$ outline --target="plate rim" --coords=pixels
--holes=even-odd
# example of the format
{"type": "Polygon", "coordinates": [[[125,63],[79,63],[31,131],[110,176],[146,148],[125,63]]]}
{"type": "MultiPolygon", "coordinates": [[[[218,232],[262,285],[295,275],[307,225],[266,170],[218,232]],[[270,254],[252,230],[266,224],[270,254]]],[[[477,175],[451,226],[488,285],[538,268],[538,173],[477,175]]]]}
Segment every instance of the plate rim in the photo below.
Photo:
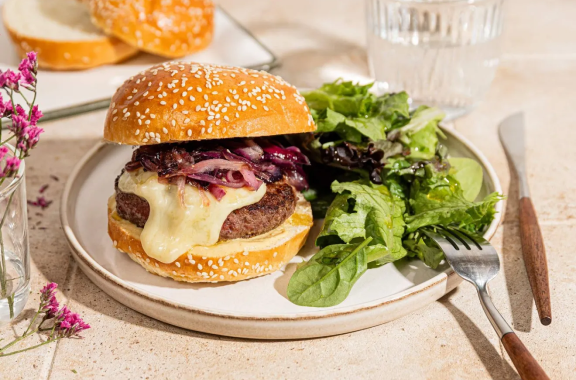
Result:
{"type": "MultiPolygon", "coordinates": [[[[172,301],[145,292],[127,283],[122,279],[107,270],[94,260],[84,247],[80,243],[76,237],[68,216],[70,196],[75,183],[84,166],[99,152],[112,144],[99,141],[89,150],[75,166],[67,180],[61,197],[60,212],[60,221],[66,239],[75,259],[90,268],[92,272],[112,285],[117,286],[137,297],[145,298],[149,302],[157,303],[169,307],[200,315],[242,321],[278,321],[315,320],[332,318],[369,310],[396,303],[423,292],[444,282],[448,282],[450,278],[458,275],[449,267],[434,277],[424,282],[394,294],[358,305],[354,305],[342,307],[333,307],[307,312],[288,314],[268,314],[263,316],[240,314],[215,310],[202,309],[172,301]]],[[[494,191],[502,194],[502,187],[494,169],[484,154],[459,132],[451,128],[440,126],[443,132],[450,135],[461,142],[476,158],[480,162],[490,178],[494,186],[494,191]]],[[[495,218],[483,236],[488,240],[492,239],[503,218],[503,201],[496,203],[495,208],[497,212],[495,218]]]]}

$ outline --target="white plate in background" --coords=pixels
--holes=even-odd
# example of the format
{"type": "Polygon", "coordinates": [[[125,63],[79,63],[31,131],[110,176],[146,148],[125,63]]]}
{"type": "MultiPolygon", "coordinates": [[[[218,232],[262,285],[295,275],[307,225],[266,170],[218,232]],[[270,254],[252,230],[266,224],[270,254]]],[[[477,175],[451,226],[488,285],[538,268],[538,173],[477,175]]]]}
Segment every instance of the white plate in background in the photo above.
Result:
{"type": "MultiPolygon", "coordinates": [[[[67,109],[71,107],[100,101],[111,98],[119,86],[131,76],[155,64],[161,63],[169,60],[165,58],[145,53],[139,54],[119,64],[102,66],[87,70],[63,71],[39,70],[38,77],[38,91],[36,103],[44,113],[57,110],[67,109]]],[[[201,62],[260,69],[268,69],[276,64],[276,59],[271,52],[221,8],[217,7],[215,13],[215,23],[214,38],[211,44],[204,50],[177,60],[201,62]]],[[[10,69],[17,70],[20,60],[0,17],[0,70],[10,69]]],[[[105,103],[98,108],[108,107],[105,103]]],[[[1,6],[4,0],[0,0],[1,6]]]]}
{"type": "MultiPolygon", "coordinates": [[[[283,270],[261,277],[233,283],[201,284],[181,283],[148,273],[125,254],[115,249],[107,233],[107,200],[114,190],[114,180],[131,156],[132,148],[128,146],[108,145],[100,143],[79,163],[69,178],[63,195],[61,213],[62,226],[74,257],[83,271],[98,287],[123,304],[139,312],[168,323],[188,329],[214,334],[257,339],[296,339],[335,335],[367,328],[399,318],[436,300],[457,286],[461,280],[446,264],[433,271],[418,260],[403,260],[367,271],[356,283],[347,299],[339,305],[326,308],[303,307],[291,303],[286,297],[286,287],[297,263],[308,258],[317,251],[313,244],[320,225],[315,225],[305,247],[283,270]]],[[[443,128],[448,140],[444,141],[453,157],[470,157],[480,162],[484,171],[484,180],[481,197],[493,191],[502,192],[499,181],[492,167],[483,154],[457,132],[443,128]]],[[[492,237],[502,218],[502,202],[496,205],[498,213],[484,236],[488,239],[492,237]]]]}

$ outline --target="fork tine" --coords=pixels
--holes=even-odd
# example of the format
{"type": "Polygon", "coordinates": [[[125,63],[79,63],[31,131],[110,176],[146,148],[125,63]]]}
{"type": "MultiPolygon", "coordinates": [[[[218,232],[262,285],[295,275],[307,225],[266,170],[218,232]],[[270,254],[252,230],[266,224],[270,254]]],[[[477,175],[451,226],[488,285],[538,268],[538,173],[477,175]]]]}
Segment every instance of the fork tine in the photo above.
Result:
{"type": "Polygon", "coordinates": [[[460,250],[458,246],[455,242],[443,235],[439,233],[429,230],[423,230],[424,233],[438,244],[443,251],[447,249],[452,249],[457,251],[460,250]]]}
{"type": "Polygon", "coordinates": [[[455,230],[449,229],[441,226],[440,228],[442,228],[444,232],[445,233],[454,236],[458,241],[464,245],[467,250],[471,250],[471,245],[475,246],[477,245],[473,243],[464,237],[459,234],[457,234],[455,230]]]}

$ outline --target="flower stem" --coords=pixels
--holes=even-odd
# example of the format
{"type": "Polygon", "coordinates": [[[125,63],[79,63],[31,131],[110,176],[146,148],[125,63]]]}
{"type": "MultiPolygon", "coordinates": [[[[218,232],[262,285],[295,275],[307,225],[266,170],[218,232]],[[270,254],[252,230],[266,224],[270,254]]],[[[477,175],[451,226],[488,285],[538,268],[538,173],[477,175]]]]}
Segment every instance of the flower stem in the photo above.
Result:
{"type": "Polygon", "coordinates": [[[27,351],[31,350],[50,343],[55,342],[62,338],[63,337],[55,337],[57,338],[47,340],[41,343],[34,346],[29,347],[24,349],[19,350],[8,353],[2,354],[4,353],[0,353],[0,357],[8,356],[27,351]]]}
{"type": "Polygon", "coordinates": [[[2,228],[4,224],[6,218],[16,190],[14,190],[11,194],[4,210],[4,214],[0,222],[0,250],[1,262],[2,264],[0,268],[0,296],[7,299],[8,304],[9,308],[9,317],[10,319],[14,318],[14,295],[7,295],[8,291],[7,284],[7,274],[8,270],[6,264],[6,253],[4,244],[3,233],[2,228]]]}

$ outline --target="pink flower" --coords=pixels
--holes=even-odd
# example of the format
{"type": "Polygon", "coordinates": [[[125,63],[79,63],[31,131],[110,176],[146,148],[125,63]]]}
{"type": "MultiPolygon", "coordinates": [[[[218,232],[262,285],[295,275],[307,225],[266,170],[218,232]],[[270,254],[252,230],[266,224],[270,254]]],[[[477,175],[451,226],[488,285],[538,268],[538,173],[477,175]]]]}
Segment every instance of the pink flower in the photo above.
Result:
{"type": "Polygon", "coordinates": [[[46,314],[45,318],[47,319],[54,318],[57,313],[59,309],[59,304],[55,296],[56,292],[57,284],[55,283],[49,283],[41,290],[41,294],[40,301],[42,306],[41,308],[42,312],[45,312],[46,314]]]}
{"type": "Polygon", "coordinates": [[[35,52],[31,52],[27,54],[27,57],[22,60],[18,68],[22,76],[22,82],[25,84],[34,86],[36,81],[37,65],[37,56],[35,52]]]}
{"type": "Polygon", "coordinates": [[[21,73],[22,79],[22,83],[28,85],[34,85],[36,81],[36,78],[33,73],[29,70],[22,70],[21,73]]]}
{"type": "Polygon", "coordinates": [[[9,69],[4,72],[0,74],[0,87],[5,87],[13,90],[17,90],[19,86],[19,81],[21,78],[21,74],[19,73],[13,72],[13,71],[9,69]]]}
{"type": "MultiPolygon", "coordinates": [[[[13,114],[12,117],[12,122],[9,128],[15,135],[17,135],[18,139],[20,139],[20,136],[23,130],[30,125],[26,114],[22,115],[18,114],[13,114]]],[[[18,107],[20,106],[18,105],[15,107],[17,108],[17,112],[19,112],[18,107]]]]}
{"type": "Polygon", "coordinates": [[[37,124],[38,120],[43,116],[43,114],[39,109],[38,105],[36,105],[32,108],[31,112],[31,116],[30,120],[31,124],[37,124]]]}
{"type": "Polygon", "coordinates": [[[14,172],[18,170],[20,165],[21,161],[18,157],[10,157],[6,159],[6,162],[5,171],[10,171],[14,172]]]}
{"type": "MultiPolygon", "coordinates": [[[[5,165],[3,169],[0,169],[0,178],[7,177],[14,175],[18,169],[20,165],[21,161],[18,157],[8,157],[5,161],[5,165]]],[[[3,153],[0,153],[4,156],[5,156],[7,152],[3,153]]],[[[4,152],[4,150],[1,151],[4,152]]]]}
{"type": "Polygon", "coordinates": [[[37,68],[37,53],[34,51],[32,51],[27,53],[27,58],[32,66],[33,67],[33,71],[36,72],[37,68]]]}
{"type": "Polygon", "coordinates": [[[60,310],[56,316],[56,325],[58,333],[63,336],[68,337],[76,335],[82,331],[90,328],[90,325],[83,321],[81,317],[77,314],[70,311],[67,306],[63,306],[60,310]]]}
{"type": "Polygon", "coordinates": [[[2,160],[6,155],[9,151],[9,149],[5,146],[0,146],[0,163],[2,160]]]}

